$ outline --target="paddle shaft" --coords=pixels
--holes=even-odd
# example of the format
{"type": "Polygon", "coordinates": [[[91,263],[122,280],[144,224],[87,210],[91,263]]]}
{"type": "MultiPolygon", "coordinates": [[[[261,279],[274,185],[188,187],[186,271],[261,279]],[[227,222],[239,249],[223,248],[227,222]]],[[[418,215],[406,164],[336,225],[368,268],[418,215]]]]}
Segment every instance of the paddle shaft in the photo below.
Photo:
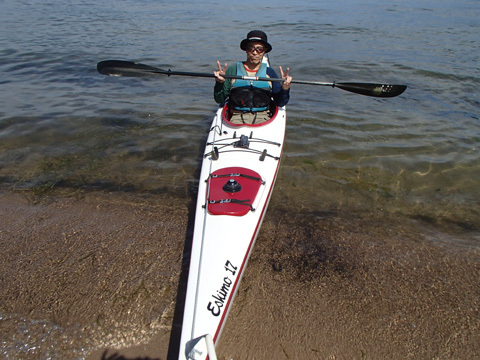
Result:
{"type": "MultiPolygon", "coordinates": [[[[252,76],[228,75],[222,75],[222,77],[226,79],[240,79],[250,81],[265,81],[280,82],[284,82],[286,79],[282,78],[258,77],[252,76]]],[[[160,71],[159,74],[164,74],[168,76],[172,75],[200,77],[215,78],[215,74],[205,73],[195,73],[189,72],[171,71],[170,69],[165,71],[160,71]]],[[[309,85],[330,86],[335,87],[335,83],[319,82],[308,81],[298,80],[292,80],[292,83],[309,85]]]]}
{"type": "MultiPolygon", "coordinates": [[[[100,61],[97,65],[97,69],[101,74],[115,76],[141,76],[150,75],[185,76],[194,77],[215,78],[214,73],[185,72],[181,71],[164,70],[147,65],[127,61],[115,60],[100,61]]],[[[343,90],[364,95],[378,97],[394,97],[399,95],[405,91],[406,85],[394,85],[363,83],[348,83],[322,82],[299,80],[292,80],[292,83],[298,84],[309,85],[337,87],[343,90]]],[[[232,75],[221,75],[227,79],[241,79],[249,81],[260,81],[283,82],[286,80],[282,78],[259,77],[232,75]]]]}

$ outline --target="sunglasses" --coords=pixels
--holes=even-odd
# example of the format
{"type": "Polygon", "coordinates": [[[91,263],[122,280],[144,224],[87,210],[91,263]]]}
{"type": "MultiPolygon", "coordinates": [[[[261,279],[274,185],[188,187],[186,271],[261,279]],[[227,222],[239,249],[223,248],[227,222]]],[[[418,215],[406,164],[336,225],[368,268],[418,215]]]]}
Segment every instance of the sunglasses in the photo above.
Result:
{"type": "Polygon", "coordinates": [[[253,53],[256,51],[257,53],[261,54],[265,52],[265,48],[262,46],[256,46],[258,47],[250,46],[252,47],[248,47],[247,50],[248,52],[253,53]]]}

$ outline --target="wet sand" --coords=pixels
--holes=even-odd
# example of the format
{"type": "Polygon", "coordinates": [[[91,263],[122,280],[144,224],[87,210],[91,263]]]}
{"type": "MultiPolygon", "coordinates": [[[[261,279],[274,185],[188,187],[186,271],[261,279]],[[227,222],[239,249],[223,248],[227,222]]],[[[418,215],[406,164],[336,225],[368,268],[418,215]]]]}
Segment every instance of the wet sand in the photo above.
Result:
{"type": "MultiPolygon", "coordinates": [[[[447,233],[417,218],[397,218],[367,213],[299,210],[293,213],[274,205],[269,209],[217,349],[219,359],[471,359],[480,357],[480,250],[456,240],[479,235],[473,230],[447,233]]],[[[112,192],[81,192],[65,190],[62,194],[49,195],[39,199],[28,194],[3,191],[0,195],[0,243],[3,253],[0,263],[0,313],[1,353],[7,358],[23,359],[72,358],[105,359],[175,359],[188,263],[188,253],[192,219],[191,200],[153,195],[112,192]]]]}

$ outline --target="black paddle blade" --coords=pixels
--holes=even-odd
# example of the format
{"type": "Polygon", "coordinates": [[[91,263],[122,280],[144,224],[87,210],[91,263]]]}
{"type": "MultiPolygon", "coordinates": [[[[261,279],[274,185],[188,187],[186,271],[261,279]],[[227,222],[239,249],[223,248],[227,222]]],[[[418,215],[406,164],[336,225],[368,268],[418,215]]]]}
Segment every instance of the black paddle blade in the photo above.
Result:
{"type": "Polygon", "coordinates": [[[401,94],[406,90],[407,86],[403,85],[391,85],[381,84],[359,83],[335,83],[334,86],[347,91],[368,96],[389,98],[390,97],[395,97],[401,94]]]}
{"type": "Polygon", "coordinates": [[[160,69],[150,66],[138,63],[128,61],[114,60],[105,60],[107,61],[102,61],[97,64],[97,68],[98,72],[104,75],[115,76],[136,76],[134,77],[143,76],[148,76],[154,74],[162,74],[166,73],[160,69]]]}

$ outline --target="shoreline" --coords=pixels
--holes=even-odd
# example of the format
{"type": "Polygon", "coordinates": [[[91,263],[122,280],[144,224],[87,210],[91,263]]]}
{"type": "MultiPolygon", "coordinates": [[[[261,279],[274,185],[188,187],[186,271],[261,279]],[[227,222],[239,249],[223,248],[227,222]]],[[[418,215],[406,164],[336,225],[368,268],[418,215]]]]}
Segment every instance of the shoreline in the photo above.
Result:
{"type": "MultiPolygon", "coordinates": [[[[277,206],[271,207],[266,217],[217,348],[218,355],[227,358],[390,358],[473,358],[480,355],[480,287],[478,283],[480,272],[479,249],[435,240],[445,234],[414,219],[373,218],[367,214],[344,214],[333,212],[289,212],[277,206]]],[[[46,358],[45,353],[65,358],[110,359],[175,359],[175,338],[171,333],[172,328],[178,332],[179,301],[185,286],[192,219],[191,200],[129,193],[80,192],[72,196],[49,195],[34,203],[22,194],[2,191],[0,195],[1,226],[0,239],[5,254],[0,264],[2,299],[0,330],[7,336],[3,351],[17,352],[15,358],[46,358]],[[23,354],[11,339],[21,328],[27,329],[24,340],[33,350],[23,354]],[[49,326],[63,331],[47,331],[49,326]],[[43,320],[44,327],[34,325],[43,320]]]]}

